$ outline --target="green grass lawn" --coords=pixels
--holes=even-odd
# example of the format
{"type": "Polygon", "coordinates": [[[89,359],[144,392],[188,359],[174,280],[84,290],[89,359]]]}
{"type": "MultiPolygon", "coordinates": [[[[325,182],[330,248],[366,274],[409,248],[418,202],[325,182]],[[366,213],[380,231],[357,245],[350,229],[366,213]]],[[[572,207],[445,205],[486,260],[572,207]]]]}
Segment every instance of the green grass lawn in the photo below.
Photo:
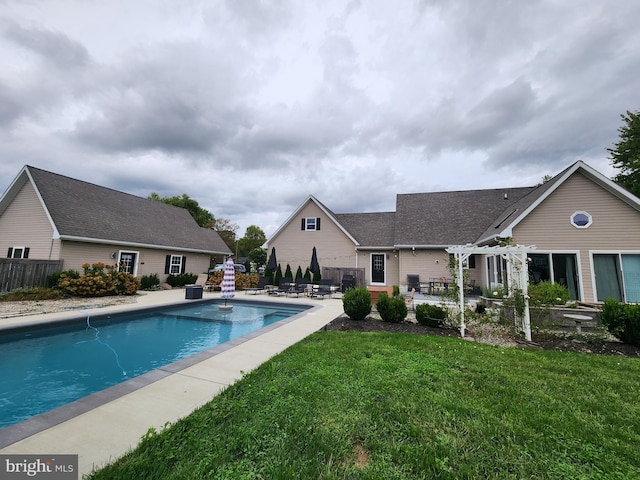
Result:
{"type": "Polygon", "coordinates": [[[137,449],[91,476],[96,479],[185,479],[324,478],[328,479],[483,478],[532,478],[567,479],[640,478],[640,362],[636,359],[483,345],[455,338],[416,335],[346,332],[318,332],[267,362],[189,416],[159,432],[149,432],[137,449]]]}

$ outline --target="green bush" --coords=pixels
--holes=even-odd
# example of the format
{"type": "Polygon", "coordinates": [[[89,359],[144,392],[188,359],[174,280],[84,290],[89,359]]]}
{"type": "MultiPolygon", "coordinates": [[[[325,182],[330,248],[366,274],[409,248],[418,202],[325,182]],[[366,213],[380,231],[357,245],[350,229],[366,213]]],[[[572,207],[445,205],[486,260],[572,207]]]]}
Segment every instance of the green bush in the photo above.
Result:
{"type": "Polygon", "coordinates": [[[528,292],[530,299],[530,304],[534,306],[542,306],[565,305],[569,299],[570,296],[569,291],[566,287],[560,284],[546,281],[543,281],[536,284],[530,284],[528,287],[528,292]]]}
{"type": "Polygon", "coordinates": [[[625,343],[636,346],[640,346],[640,305],[624,304],[613,299],[607,299],[604,303],[600,316],[600,320],[607,328],[610,333],[625,343]]]}
{"type": "Polygon", "coordinates": [[[160,281],[157,273],[150,275],[143,275],[140,280],[141,290],[151,290],[160,285],[160,281]]]}
{"type": "Polygon", "coordinates": [[[346,290],[343,295],[343,306],[345,314],[354,320],[363,320],[370,314],[372,306],[370,292],[364,287],[358,287],[352,288],[346,290]]]}
{"type": "Polygon", "coordinates": [[[66,270],[59,272],[55,272],[48,276],[46,282],[48,288],[57,288],[61,276],[63,273],[66,277],[76,279],[80,277],[79,271],[73,270],[66,270]]]}
{"type": "Polygon", "coordinates": [[[196,274],[187,273],[176,275],[168,275],[167,282],[171,287],[175,288],[179,287],[183,287],[188,284],[194,284],[198,277],[196,274]]]}
{"type": "Polygon", "coordinates": [[[137,277],[122,271],[118,271],[116,266],[112,265],[106,265],[100,262],[89,265],[87,262],[82,265],[84,273],[76,279],[77,272],[69,275],[63,272],[59,275],[58,288],[66,294],[71,296],[88,297],[94,297],[114,295],[134,295],[140,287],[140,283],[137,277]]]}
{"type": "Polygon", "coordinates": [[[431,327],[442,327],[448,316],[448,312],[442,307],[425,303],[417,305],[415,309],[416,313],[416,319],[419,324],[431,327]]]}
{"type": "Polygon", "coordinates": [[[404,297],[396,296],[389,297],[386,292],[381,292],[376,305],[377,310],[383,321],[397,323],[402,322],[406,317],[408,312],[404,297]]]}

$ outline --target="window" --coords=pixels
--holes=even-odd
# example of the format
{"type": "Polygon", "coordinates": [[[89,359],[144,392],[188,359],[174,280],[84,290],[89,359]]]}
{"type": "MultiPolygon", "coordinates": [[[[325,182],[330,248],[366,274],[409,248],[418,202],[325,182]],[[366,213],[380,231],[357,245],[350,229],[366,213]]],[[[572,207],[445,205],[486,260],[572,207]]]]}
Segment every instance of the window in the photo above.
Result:
{"type": "Polygon", "coordinates": [[[613,298],[618,301],[630,303],[640,303],[640,254],[617,254],[593,254],[593,262],[596,285],[597,301],[604,301],[609,298],[613,298]]]}
{"type": "Polygon", "coordinates": [[[20,259],[27,259],[29,254],[29,247],[17,246],[15,247],[11,247],[8,249],[7,258],[20,259]]]}
{"type": "Polygon", "coordinates": [[[572,214],[570,220],[572,225],[577,228],[588,228],[592,223],[592,218],[590,214],[583,211],[579,211],[572,214]]]}
{"type": "Polygon", "coordinates": [[[165,274],[176,275],[181,274],[185,272],[186,260],[186,256],[176,255],[167,255],[165,263],[165,274]]]}
{"type": "Polygon", "coordinates": [[[579,293],[580,290],[577,263],[577,257],[575,254],[553,253],[536,254],[532,253],[528,255],[528,270],[530,283],[535,284],[545,281],[557,283],[568,288],[571,300],[580,300],[579,293]]]}
{"type": "Polygon", "coordinates": [[[301,230],[306,231],[320,231],[320,217],[304,217],[301,221],[301,230]]]}

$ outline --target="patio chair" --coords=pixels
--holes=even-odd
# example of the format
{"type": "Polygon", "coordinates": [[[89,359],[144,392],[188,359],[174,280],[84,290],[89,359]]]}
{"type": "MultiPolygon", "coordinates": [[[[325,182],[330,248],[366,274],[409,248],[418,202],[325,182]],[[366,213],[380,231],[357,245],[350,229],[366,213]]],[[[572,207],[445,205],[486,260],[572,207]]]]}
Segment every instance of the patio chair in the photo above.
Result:
{"type": "Polygon", "coordinates": [[[277,288],[269,291],[270,296],[271,295],[276,295],[285,294],[285,296],[287,292],[291,290],[292,279],[289,277],[285,277],[283,278],[282,278],[277,288]]]}
{"type": "Polygon", "coordinates": [[[327,294],[330,298],[332,295],[332,280],[320,280],[317,289],[314,289],[311,293],[311,297],[320,297],[323,299],[327,294]]]}
{"type": "Polygon", "coordinates": [[[307,291],[307,287],[309,282],[305,279],[300,279],[291,288],[286,294],[287,296],[292,295],[296,295],[297,298],[301,294],[305,294],[307,291]]]}
{"type": "Polygon", "coordinates": [[[250,293],[254,294],[261,293],[265,291],[266,291],[267,282],[269,281],[268,277],[261,276],[258,281],[256,287],[252,287],[244,288],[245,294],[250,293]]]}
{"type": "Polygon", "coordinates": [[[407,286],[408,290],[415,289],[416,292],[420,292],[420,284],[419,275],[413,274],[408,274],[407,277],[407,286]]]}

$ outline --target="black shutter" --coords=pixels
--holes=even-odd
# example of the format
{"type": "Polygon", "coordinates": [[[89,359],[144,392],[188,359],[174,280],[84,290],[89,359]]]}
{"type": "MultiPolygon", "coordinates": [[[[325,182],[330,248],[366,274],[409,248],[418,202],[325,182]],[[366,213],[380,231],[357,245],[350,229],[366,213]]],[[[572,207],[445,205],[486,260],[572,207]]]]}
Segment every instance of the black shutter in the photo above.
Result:
{"type": "Polygon", "coordinates": [[[321,221],[320,217],[317,217],[316,220],[316,230],[320,231],[320,219],[321,221]]]}
{"type": "Polygon", "coordinates": [[[182,256],[182,261],[181,274],[184,274],[186,270],[186,256],[182,256]]]}
{"type": "Polygon", "coordinates": [[[169,275],[170,271],[170,267],[171,255],[166,255],[165,264],[165,269],[164,273],[169,275]]]}
{"type": "Polygon", "coordinates": [[[305,230],[306,219],[304,218],[302,218],[301,221],[301,230],[305,230]]]}
{"type": "Polygon", "coordinates": [[[7,255],[7,258],[12,258],[13,250],[13,248],[11,247],[9,247],[7,255]]]}
{"type": "Polygon", "coordinates": [[[24,259],[28,258],[30,248],[29,247],[25,247],[24,249],[23,256],[24,259]]]}

